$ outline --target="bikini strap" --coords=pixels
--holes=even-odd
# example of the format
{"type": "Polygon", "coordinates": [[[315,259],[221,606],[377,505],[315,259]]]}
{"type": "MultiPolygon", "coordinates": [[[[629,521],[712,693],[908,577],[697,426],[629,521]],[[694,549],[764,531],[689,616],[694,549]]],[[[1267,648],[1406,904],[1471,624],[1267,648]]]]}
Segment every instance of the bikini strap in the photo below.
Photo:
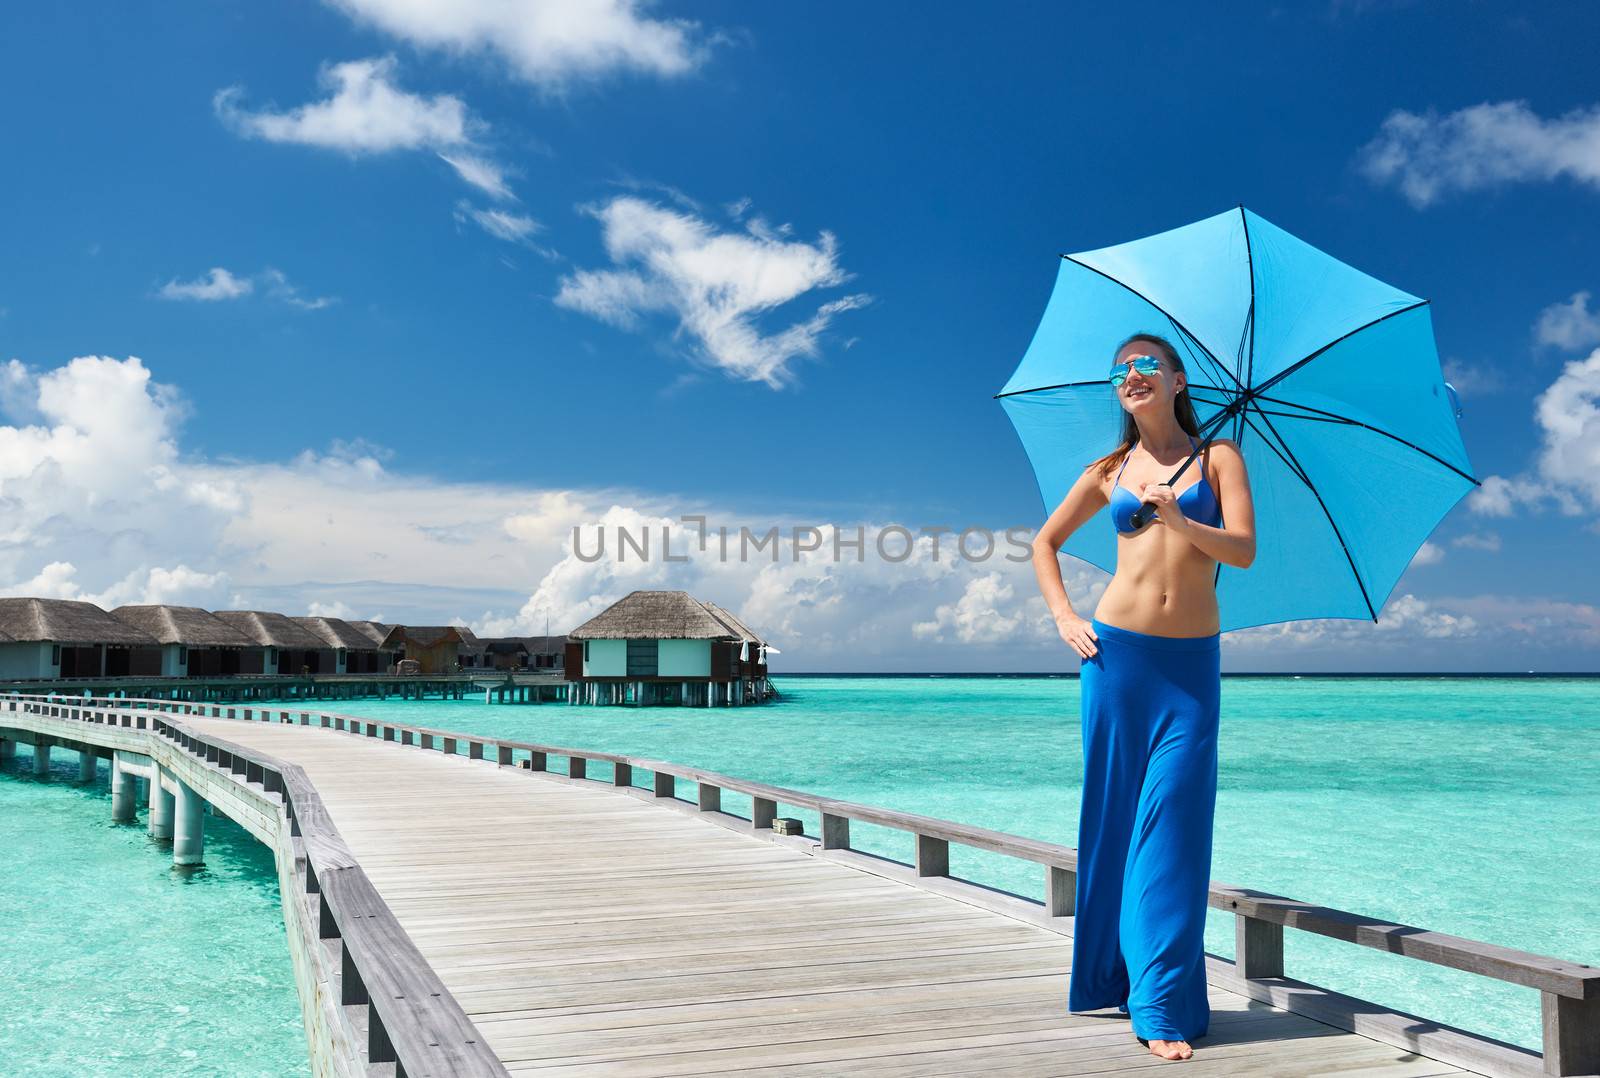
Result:
{"type": "Polygon", "coordinates": [[[1129,450],[1125,455],[1117,476],[1116,481],[1119,485],[1121,475],[1125,469],[1128,460],[1131,456],[1132,450],[1138,444],[1135,441],[1134,446],[1130,446],[1129,450]]]}

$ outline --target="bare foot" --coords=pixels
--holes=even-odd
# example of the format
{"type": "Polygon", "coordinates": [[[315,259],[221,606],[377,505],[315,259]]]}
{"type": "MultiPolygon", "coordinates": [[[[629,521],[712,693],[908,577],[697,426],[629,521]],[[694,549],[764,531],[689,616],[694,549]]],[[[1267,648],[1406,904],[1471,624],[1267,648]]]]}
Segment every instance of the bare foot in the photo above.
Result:
{"type": "Polygon", "coordinates": [[[1171,1060],[1180,1060],[1190,1058],[1193,1054],[1191,1046],[1185,1041],[1172,1041],[1153,1039],[1147,1042],[1151,1053],[1161,1058],[1171,1060]]]}

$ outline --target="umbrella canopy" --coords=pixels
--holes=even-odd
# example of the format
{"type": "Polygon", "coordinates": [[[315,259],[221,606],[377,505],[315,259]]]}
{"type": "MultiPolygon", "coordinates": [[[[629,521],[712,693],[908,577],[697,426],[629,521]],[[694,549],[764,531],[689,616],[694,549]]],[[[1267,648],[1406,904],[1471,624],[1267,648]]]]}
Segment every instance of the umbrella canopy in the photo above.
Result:
{"type": "MultiPolygon", "coordinates": [[[[999,397],[1032,463],[1047,514],[1060,503],[1083,468],[1119,445],[1124,412],[1107,378],[1117,345],[1138,331],[1170,338],[1182,357],[1203,446],[1216,436],[1235,440],[1246,459],[1257,520],[1257,558],[1247,571],[1218,563],[1216,581],[1222,631],[1307,618],[1376,618],[1403,571],[1440,519],[1475,485],[1457,424],[1455,396],[1442,377],[1427,302],[1390,286],[1331,257],[1242,207],[1195,223],[1118,246],[1062,257],[1056,284],[1035,337],[999,397]]],[[[1110,572],[1116,568],[1116,535],[1104,508],[1069,537],[1062,550],[1110,572]]]]}

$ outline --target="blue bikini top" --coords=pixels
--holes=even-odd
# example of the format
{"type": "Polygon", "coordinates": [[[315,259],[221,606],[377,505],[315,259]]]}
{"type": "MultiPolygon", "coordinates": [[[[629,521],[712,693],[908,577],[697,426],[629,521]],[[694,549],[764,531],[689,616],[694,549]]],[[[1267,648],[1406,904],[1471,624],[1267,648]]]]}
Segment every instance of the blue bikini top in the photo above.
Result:
{"type": "MultiPolygon", "coordinates": [[[[1220,526],[1221,508],[1205,476],[1202,464],[1200,480],[1177,494],[1177,504],[1187,519],[1210,526],[1220,526]]],[[[1110,498],[1110,504],[1114,526],[1119,533],[1130,533],[1136,530],[1130,526],[1132,516],[1143,503],[1136,493],[1120,485],[1121,475],[1131,454],[1131,448],[1117,476],[1117,483],[1110,498]]],[[[1194,439],[1191,434],[1190,440],[1193,447],[1194,439]]]]}

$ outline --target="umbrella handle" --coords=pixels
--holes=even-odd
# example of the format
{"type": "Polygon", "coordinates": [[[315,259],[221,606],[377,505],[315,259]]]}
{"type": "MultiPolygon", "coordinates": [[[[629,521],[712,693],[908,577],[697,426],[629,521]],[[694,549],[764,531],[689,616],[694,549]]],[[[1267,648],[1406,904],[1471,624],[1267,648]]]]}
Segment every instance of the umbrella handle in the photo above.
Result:
{"type": "Polygon", "coordinates": [[[1136,530],[1142,527],[1155,517],[1156,505],[1152,502],[1143,502],[1130,519],[1131,530],[1136,530]]]}

